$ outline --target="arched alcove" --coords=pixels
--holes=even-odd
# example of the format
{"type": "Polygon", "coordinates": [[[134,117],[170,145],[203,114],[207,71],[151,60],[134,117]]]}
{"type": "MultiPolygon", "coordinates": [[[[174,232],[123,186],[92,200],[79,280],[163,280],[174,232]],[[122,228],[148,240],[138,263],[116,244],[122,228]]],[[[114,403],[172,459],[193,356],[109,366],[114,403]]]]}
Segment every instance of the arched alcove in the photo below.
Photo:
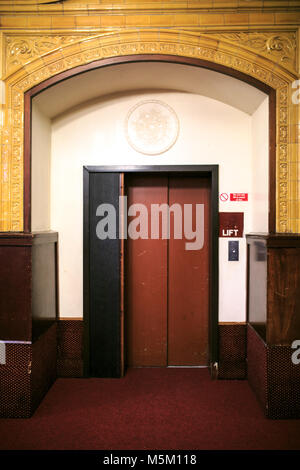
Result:
{"type": "MultiPolygon", "coordinates": [[[[218,164],[220,168],[220,192],[245,192],[249,194],[249,202],[220,202],[219,212],[245,212],[245,232],[268,231],[269,209],[269,99],[266,93],[245,82],[212,70],[180,64],[154,61],[142,61],[99,68],[76,75],[44,90],[32,99],[32,231],[53,229],[60,233],[60,308],[62,317],[82,317],[82,165],[159,165],[218,164]],[[149,100],[162,100],[177,113],[180,124],[179,136],[174,146],[163,154],[154,156],[144,155],[131,148],[126,138],[125,123],[128,112],[138,101],[149,100]]],[[[227,262],[227,239],[220,239],[220,300],[219,321],[245,321],[246,245],[245,239],[241,241],[241,262],[236,264],[227,262]]]]}

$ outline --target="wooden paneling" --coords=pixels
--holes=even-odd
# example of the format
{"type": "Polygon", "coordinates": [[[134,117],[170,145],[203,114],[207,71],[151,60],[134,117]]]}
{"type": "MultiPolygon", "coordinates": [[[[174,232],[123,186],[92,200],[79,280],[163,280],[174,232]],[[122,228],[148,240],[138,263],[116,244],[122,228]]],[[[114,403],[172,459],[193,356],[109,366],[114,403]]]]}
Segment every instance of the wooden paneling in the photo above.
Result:
{"type": "Polygon", "coordinates": [[[249,322],[269,345],[291,345],[292,341],[300,338],[300,237],[296,234],[285,234],[251,234],[247,236],[247,240],[249,248],[248,262],[249,276],[248,299],[248,318],[249,322]]]}
{"type": "Polygon", "coordinates": [[[16,340],[31,341],[31,246],[0,246],[0,257],[1,261],[0,268],[0,336],[1,340],[7,340],[11,339],[16,340]]]}
{"type": "Polygon", "coordinates": [[[269,249],[268,264],[268,324],[266,340],[268,344],[285,344],[289,345],[295,340],[300,338],[300,248],[294,248],[280,248],[269,249]]]}
{"type": "Polygon", "coordinates": [[[52,324],[56,317],[57,307],[56,253],[57,234],[54,232],[19,234],[0,234],[0,340],[33,341],[52,324]]]}
{"type": "MultiPolygon", "coordinates": [[[[172,231],[169,243],[168,312],[168,365],[187,365],[196,366],[208,364],[208,324],[209,320],[210,262],[210,184],[209,178],[189,177],[184,178],[171,176],[169,180],[169,205],[180,204],[184,213],[184,204],[191,204],[193,209],[192,218],[194,231],[196,227],[196,204],[204,204],[204,226],[201,220],[201,228],[204,232],[204,245],[202,249],[192,250],[186,250],[186,243],[192,241],[185,238],[175,240],[172,231]]],[[[172,229],[174,217],[172,213],[171,224],[172,229]]]]}
{"type": "MultiPolygon", "coordinates": [[[[126,288],[127,366],[167,366],[167,240],[162,238],[154,239],[150,239],[151,221],[151,204],[163,204],[168,202],[168,176],[150,176],[132,176],[127,178],[127,185],[128,207],[134,204],[142,203],[147,207],[148,215],[149,239],[127,239],[126,262],[126,288]]],[[[134,217],[128,217],[129,224],[134,217]]]]}

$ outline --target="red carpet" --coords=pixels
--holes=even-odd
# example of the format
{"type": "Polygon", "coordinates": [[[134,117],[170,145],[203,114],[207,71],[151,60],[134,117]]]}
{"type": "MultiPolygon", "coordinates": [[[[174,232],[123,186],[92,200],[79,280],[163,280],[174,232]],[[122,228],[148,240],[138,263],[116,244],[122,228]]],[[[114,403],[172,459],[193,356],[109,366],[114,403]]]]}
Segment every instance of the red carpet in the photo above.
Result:
{"type": "Polygon", "coordinates": [[[157,369],[130,369],[124,379],[58,379],[32,418],[27,420],[0,419],[0,448],[12,450],[19,449],[68,449],[75,450],[86,449],[109,450],[165,449],[169,450],[182,449],[190,450],[201,449],[251,449],[300,449],[300,420],[287,420],[277,421],[267,420],[246,381],[211,381],[207,369],[157,369]]]}

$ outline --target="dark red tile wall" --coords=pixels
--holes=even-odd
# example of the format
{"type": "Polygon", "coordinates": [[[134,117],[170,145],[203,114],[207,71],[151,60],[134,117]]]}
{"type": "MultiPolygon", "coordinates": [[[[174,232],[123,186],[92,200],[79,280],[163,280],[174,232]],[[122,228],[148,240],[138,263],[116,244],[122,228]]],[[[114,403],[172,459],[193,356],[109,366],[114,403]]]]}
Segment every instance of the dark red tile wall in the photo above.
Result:
{"type": "Polygon", "coordinates": [[[57,336],[57,342],[58,346],[57,355],[57,375],[60,377],[83,377],[83,320],[68,320],[62,319],[58,321],[57,336]]]}
{"type": "Polygon", "coordinates": [[[42,334],[38,340],[32,344],[6,344],[6,364],[0,364],[0,418],[26,418],[30,417],[56,379],[56,324],[53,324],[46,332],[42,334]]]}
{"type": "Polygon", "coordinates": [[[0,364],[0,418],[26,418],[30,416],[31,412],[31,382],[30,378],[32,357],[31,344],[6,344],[6,364],[0,364]]]}
{"type": "Polygon", "coordinates": [[[268,375],[268,410],[267,415],[269,418],[280,419],[285,419],[300,418],[300,364],[293,364],[291,357],[294,350],[288,346],[268,346],[267,351],[268,375]]]}
{"type": "MultiPolygon", "coordinates": [[[[30,417],[55,380],[56,376],[71,377],[83,377],[83,322],[79,320],[62,320],[54,324],[33,344],[6,344],[6,365],[0,365],[0,418],[25,418],[30,417]]],[[[291,357],[293,350],[287,346],[267,346],[253,327],[240,324],[232,325],[222,323],[219,327],[220,350],[219,379],[233,379],[246,378],[246,350],[247,352],[247,375],[249,383],[268,418],[281,419],[300,418],[300,365],[292,364],[291,357]]]]}
{"type": "Polygon", "coordinates": [[[219,324],[219,368],[218,379],[245,379],[247,374],[246,365],[246,353],[247,345],[246,324],[223,324],[219,324]]]}
{"type": "MultiPolygon", "coordinates": [[[[220,352],[219,375],[220,379],[246,379],[246,324],[220,324],[219,328],[220,344],[220,352]]],[[[75,319],[61,319],[58,323],[58,347],[57,372],[59,377],[83,377],[83,321],[75,319]]]]}
{"type": "Polygon", "coordinates": [[[287,346],[273,346],[267,345],[253,328],[249,324],[247,341],[248,345],[247,359],[248,363],[248,380],[262,407],[266,416],[273,419],[285,419],[300,418],[300,364],[293,364],[291,358],[293,351],[291,347],[287,346]]]}
{"type": "Polygon", "coordinates": [[[252,326],[248,325],[247,332],[247,373],[248,381],[250,386],[254,392],[264,411],[266,412],[267,402],[267,357],[266,348],[265,344],[258,334],[253,328],[252,326]]]}
{"type": "Polygon", "coordinates": [[[35,341],[32,346],[32,362],[31,385],[31,412],[33,413],[51,386],[55,382],[57,375],[56,365],[57,359],[57,326],[55,322],[37,341],[35,341]]]}

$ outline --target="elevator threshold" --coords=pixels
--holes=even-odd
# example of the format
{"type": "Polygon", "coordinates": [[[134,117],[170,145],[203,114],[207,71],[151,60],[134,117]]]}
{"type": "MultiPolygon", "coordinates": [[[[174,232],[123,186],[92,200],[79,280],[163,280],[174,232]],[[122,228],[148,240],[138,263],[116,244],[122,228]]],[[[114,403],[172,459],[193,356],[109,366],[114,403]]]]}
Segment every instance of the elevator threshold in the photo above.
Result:
{"type": "Polygon", "coordinates": [[[200,366],[193,366],[185,365],[187,366],[183,365],[185,366],[167,366],[167,368],[207,368],[210,367],[206,365],[200,366]]]}
{"type": "Polygon", "coordinates": [[[193,366],[185,365],[183,366],[131,366],[128,368],[144,368],[142,369],[149,368],[175,368],[173,369],[180,368],[182,369],[187,368],[205,368],[209,368],[209,366],[208,365],[198,366],[193,366]]]}

